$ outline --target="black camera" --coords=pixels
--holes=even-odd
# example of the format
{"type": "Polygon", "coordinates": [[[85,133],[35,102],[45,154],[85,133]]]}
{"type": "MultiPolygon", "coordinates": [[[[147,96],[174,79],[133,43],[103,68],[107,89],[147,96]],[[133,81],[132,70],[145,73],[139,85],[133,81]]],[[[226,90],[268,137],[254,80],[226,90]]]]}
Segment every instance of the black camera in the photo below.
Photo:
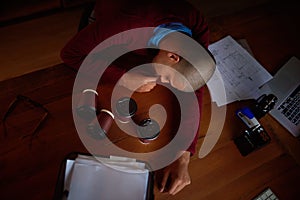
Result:
{"type": "Polygon", "coordinates": [[[243,132],[242,135],[234,139],[234,142],[238,148],[241,154],[241,155],[245,156],[254,151],[264,146],[270,142],[271,140],[270,136],[268,134],[264,129],[262,126],[259,126],[254,129],[248,129],[243,132]]]}
{"type": "Polygon", "coordinates": [[[266,115],[269,111],[273,109],[278,99],[275,95],[271,94],[265,95],[267,94],[264,94],[261,96],[256,100],[254,105],[252,109],[253,113],[257,119],[259,119],[266,115]]]}

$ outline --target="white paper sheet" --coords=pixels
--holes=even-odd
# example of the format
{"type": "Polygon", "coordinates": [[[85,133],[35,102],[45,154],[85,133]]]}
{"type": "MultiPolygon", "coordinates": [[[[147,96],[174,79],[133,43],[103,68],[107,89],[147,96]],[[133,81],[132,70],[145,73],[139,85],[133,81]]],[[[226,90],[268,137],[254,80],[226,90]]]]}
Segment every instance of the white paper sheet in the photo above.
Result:
{"type": "Polygon", "coordinates": [[[149,171],[145,169],[144,163],[140,163],[130,159],[108,158],[102,158],[101,163],[93,157],[80,155],[75,161],[67,162],[66,175],[65,181],[68,180],[65,186],[69,191],[68,200],[83,200],[81,199],[89,200],[104,199],[117,200],[121,199],[126,200],[130,200],[135,199],[140,200],[144,200],[146,196],[149,171]]]}
{"type": "Polygon", "coordinates": [[[209,49],[215,58],[217,64],[217,68],[216,72],[211,79],[207,83],[209,89],[212,97],[212,101],[216,102],[218,106],[226,105],[227,104],[239,100],[251,99],[255,97],[259,87],[268,81],[273,77],[268,73],[263,66],[262,66],[243,48],[230,36],[228,36],[210,45],[209,49]],[[222,97],[225,95],[220,92],[220,87],[225,88],[226,97],[222,97]],[[222,80],[219,79],[222,78],[224,84],[222,87],[222,80]],[[218,76],[218,71],[219,73],[222,76],[218,76]]]}

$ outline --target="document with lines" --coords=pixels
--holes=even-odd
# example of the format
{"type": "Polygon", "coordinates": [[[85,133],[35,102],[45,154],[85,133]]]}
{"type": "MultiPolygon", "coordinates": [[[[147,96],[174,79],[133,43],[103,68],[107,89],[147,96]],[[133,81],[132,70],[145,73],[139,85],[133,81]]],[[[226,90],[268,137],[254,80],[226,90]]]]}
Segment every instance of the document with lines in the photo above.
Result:
{"type": "Polygon", "coordinates": [[[272,77],[258,61],[230,36],[228,36],[212,44],[208,47],[210,51],[213,55],[215,59],[217,64],[217,68],[215,73],[212,77],[207,84],[211,95],[212,101],[216,102],[217,106],[222,106],[235,101],[256,98],[258,89],[262,85],[272,79],[272,77]],[[225,92],[222,93],[221,90],[222,85],[224,86],[225,92]]]}

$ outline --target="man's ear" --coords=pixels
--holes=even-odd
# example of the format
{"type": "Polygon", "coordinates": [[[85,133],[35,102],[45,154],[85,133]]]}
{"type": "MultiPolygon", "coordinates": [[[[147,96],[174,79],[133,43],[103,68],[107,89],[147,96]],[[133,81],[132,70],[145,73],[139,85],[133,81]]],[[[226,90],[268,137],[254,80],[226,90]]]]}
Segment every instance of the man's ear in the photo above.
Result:
{"type": "Polygon", "coordinates": [[[180,60],[180,56],[177,55],[177,54],[170,52],[168,52],[167,55],[170,61],[172,61],[174,63],[178,63],[180,60]]]}

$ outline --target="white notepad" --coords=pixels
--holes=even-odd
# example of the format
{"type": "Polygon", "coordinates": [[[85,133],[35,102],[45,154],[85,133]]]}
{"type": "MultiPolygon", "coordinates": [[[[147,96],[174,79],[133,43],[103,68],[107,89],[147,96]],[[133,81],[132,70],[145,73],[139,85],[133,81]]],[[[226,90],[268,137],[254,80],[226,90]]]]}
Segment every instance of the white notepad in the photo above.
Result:
{"type": "Polygon", "coordinates": [[[67,160],[66,167],[64,190],[68,190],[68,200],[110,200],[145,200],[147,192],[149,174],[149,170],[145,168],[145,163],[138,162],[133,159],[129,159],[121,157],[102,158],[96,159],[91,156],[80,156],[74,160],[67,160]]]}

